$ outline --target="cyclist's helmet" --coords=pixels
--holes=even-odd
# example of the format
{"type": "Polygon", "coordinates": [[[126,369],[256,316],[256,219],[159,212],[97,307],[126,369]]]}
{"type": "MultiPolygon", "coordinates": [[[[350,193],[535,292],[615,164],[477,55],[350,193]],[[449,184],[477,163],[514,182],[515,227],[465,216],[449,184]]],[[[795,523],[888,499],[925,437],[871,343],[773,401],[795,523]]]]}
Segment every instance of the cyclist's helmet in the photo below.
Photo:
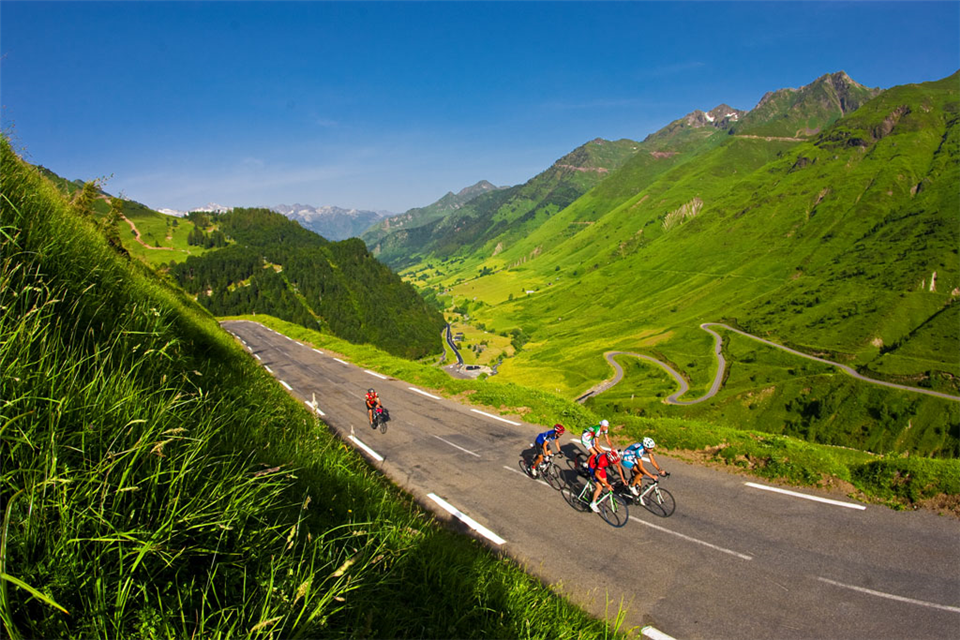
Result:
{"type": "Polygon", "coordinates": [[[648,450],[653,449],[656,445],[653,439],[649,437],[645,437],[642,441],[643,447],[648,450]]]}
{"type": "Polygon", "coordinates": [[[368,390],[368,394],[373,395],[375,392],[376,391],[372,388],[369,388],[368,390]]]}
{"type": "Polygon", "coordinates": [[[565,427],[561,424],[558,423],[554,425],[554,431],[557,436],[563,435],[565,432],[565,427]]]}
{"type": "Polygon", "coordinates": [[[621,458],[619,453],[616,449],[612,449],[606,453],[609,463],[616,464],[620,462],[621,458]]]}
{"type": "Polygon", "coordinates": [[[600,421],[600,432],[605,432],[607,431],[609,426],[609,422],[605,419],[600,421]]]}

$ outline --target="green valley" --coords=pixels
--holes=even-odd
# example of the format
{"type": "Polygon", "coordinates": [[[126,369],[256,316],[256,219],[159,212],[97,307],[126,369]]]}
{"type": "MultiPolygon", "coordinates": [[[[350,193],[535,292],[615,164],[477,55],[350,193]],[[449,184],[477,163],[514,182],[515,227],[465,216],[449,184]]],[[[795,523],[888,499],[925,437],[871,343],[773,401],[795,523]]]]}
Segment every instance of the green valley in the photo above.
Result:
{"type": "MultiPolygon", "coordinates": [[[[502,335],[523,335],[524,345],[499,368],[504,380],[551,389],[573,399],[612,374],[602,354],[614,350],[638,351],[672,364],[691,384],[687,398],[703,396],[713,378],[712,339],[698,327],[702,322],[723,322],[798,350],[850,365],[866,376],[960,395],[960,325],[956,322],[960,287],[957,186],[959,182],[958,75],[937,82],[891,88],[878,95],[834,73],[799,91],[773,95],[726,129],[678,122],[644,141],[645,149],[581,197],[521,235],[499,234],[488,225],[483,246],[470,238],[444,252],[437,249],[403,272],[413,283],[433,291],[470,317],[471,324],[502,335]],[[771,109],[779,103],[785,128],[773,129],[771,109]]],[[[672,383],[656,371],[630,374],[619,390],[587,400],[598,411],[620,416],[688,417],[875,451],[955,457],[960,454],[960,403],[872,386],[727,335],[723,344],[731,365],[720,395],[695,407],[674,407],[660,402],[672,383]]]]}

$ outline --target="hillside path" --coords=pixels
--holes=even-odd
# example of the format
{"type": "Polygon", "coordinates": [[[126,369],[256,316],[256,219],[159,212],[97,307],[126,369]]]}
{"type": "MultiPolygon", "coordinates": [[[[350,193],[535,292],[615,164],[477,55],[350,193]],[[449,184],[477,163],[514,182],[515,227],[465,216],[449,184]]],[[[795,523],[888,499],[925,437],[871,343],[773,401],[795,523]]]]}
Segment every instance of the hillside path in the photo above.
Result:
{"type": "Polygon", "coordinates": [[[133,221],[122,215],[121,217],[130,227],[137,241],[143,246],[148,249],[159,250],[175,250],[171,247],[157,247],[146,244],[143,240],[139,231],[133,221]]]}
{"type": "Polygon", "coordinates": [[[865,376],[848,366],[804,353],[724,324],[711,322],[701,324],[700,328],[715,336],[714,352],[718,362],[717,372],[708,392],[700,398],[689,400],[679,400],[689,389],[689,385],[683,376],[666,363],[650,356],[631,352],[617,351],[607,352],[603,355],[615,371],[614,378],[603,381],[575,400],[581,404],[589,398],[609,389],[621,381],[623,374],[622,367],[613,359],[617,356],[622,355],[640,358],[659,366],[678,382],[679,389],[664,400],[666,404],[685,406],[703,402],[715,396],[721,388],[726,368],[726,361],[722,354],[722,337],[708,327],[719,327],[791,354],[837,368],[854,378],[864,382],[910,392],[923,394],[954,401],[960,401],[960,397],[936,391],[873,379],[865,376]]]}

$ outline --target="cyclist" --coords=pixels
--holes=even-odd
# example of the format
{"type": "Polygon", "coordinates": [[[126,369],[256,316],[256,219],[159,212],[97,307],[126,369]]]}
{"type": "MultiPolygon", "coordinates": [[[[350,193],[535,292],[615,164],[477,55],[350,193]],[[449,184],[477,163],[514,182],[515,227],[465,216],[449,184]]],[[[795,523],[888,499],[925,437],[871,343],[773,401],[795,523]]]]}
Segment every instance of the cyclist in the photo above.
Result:
{"type": "Polygon", "coordinates": [[[581,442],[591,456],[600,454],[604,451],[597,442],[600,436],[604,437],[609,449],[614,449],[610,440],[608,431],[609,427],[609,422],[604,419],[598,424],[587,428],[583,433],[581,437],[581,442]]]}
{"type": "Polygon", "coordinates": [[[373,388],[369,388],[365,397],[365,401],[368,412],[368,419],[371,427],[373,427],[373,412],[375,408],[382,408],[382,404],[380,398],[373,388]]]}
{"type": "Polygon", "coordinates": [[[613,466],[616,468],[622,483],[626,484],[623,471],[621,464],[621,458],[616,449],[611,450],[598,455],[593,455],[589,458],[588,465],[593,476],[596,480],[596,485],[590,506],[591,510],[595,512],[599,512],[597,501],[603,488],[612,491],[612,487],[608,480],[608,467],[613,466]]]}
{"type": "Polygon", "coordinates": [[[654,440],[649,437],[645,437],[641,442],[635,443],[629,446],[623,451],[622,458],[623,465],[633,471],[633,476],[628,489],[635,496],[639,495],[639,486],[640,482],[645,475],[657,481],[658,477],[647,471],[642,462],[642,455],[646,454],[650,461],[657,471],[659,476],[664,476],[668,475],[659,465],[652,453],[652,449],[656,446],[654,440]]]}
{"type": "Polygon", "coordinates": [[[562,424],[556,423],[552,429],[539,434],[536,439],[536,444],[540,449],[538,454],[535,460],[532,464],[530,470],[533,477],[538,476],[537,467],[542,461],[544,457],[549,456],[549,443],[553,442],[556,448],[556,454],[562,455],[558,439],[565,433],[565,428],[562,424]]]}

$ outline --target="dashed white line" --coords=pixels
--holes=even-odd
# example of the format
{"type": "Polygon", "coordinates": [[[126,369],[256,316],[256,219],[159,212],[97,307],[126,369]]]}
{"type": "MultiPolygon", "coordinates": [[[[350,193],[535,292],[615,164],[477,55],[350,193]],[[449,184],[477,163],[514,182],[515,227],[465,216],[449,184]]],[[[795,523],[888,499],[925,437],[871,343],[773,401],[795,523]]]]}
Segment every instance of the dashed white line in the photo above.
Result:
{"type": "Polygon", "coordinates": [[[313,348],[312,350],[321,355],[323,355],[323,352],[318,350],[319,349],[313,348]]]}
{"type": "Polygon", "coordinates": [[[491,414],[475,409],[471,409],[471,411],[485,416],[490,418],[504,422],[512,425],[519,426],[521,423],[510,420],[491,414]]]}
{"type": "Polygon", "coordinates": [[[303,401],[310,409],[314,411],[322,417],[326,415],[315,403],[308,401],[303,401]]]}
{"type": "Polygon", "coordinates": [[[389,379],[385,376],[369,370],[365,370],[365,373],[369,374],[384,380],[389,379]]]}
{"type": "Polygon", "coordinates": [[[734,556],[746,560],[753,560],[752,556],[733,551],[668,529],[639,519],[633,516],[629,516],[629,519],[652,528],[681,538],[734,556]]]}
{"type": "Polygon", "coordinates": [[[746,481],[745,485],[754,488],[783,494],[791,496],[833,505],[843,507],[860,510],[866,510],[865,506],[856,504],[823,498],[800,493],[769,486],[762,485],[746,481]]]}
{"type": "Polygon", "coordinates": [[[273,373],[273,372],[270,367],[265,365],[264,367],[266,371],[272,375],[273,373]]]}
{"type": "Polygon", "coordinates": [[[430,398],[437,400],[443,399],[439,397],[421,390],[414,387],[407,387],[411,390],[415,392],[430,398]]]}
{"type": "Polygon", "coordinates": [[[341,359],[337,358],[332,358],[336,361],[341,363],[345,365],[349,365],[350,364],[341,359]]]}
{"type": "Polygon", "coordinates": [[[287,389],[291,391],[293,390],[291,386],[287,383],[285,381],[281,380],[280,383],[287,389]]]}
{"type": "Polygon", "coordinates": [[[514,469],[505,465],[504,464],[503,468],[509,471],[514,472],[527,478],[532,479],[536,482],[540,483],[552,489],[549,484],[544,481],[540,479],[536,479],[532,478],[518,469],[514,469]]]}
{"type": "Polygon", "coordinates": [[[254,354],[256,359],[259,361],[262,361],[262,359],[258,354],[254,354]]]}
{"type": "Polygon", "coordinates": [[[431,493],[427,496],[435,501],[439,506],[471,528],[476,531],[481,535],[498,545],[503,545],[506,541],[498,536],[494,533],[457,509],[447,502],[436,495],[431,493]]]}
{"type": "Polygon", "coordinates": [[[306,346],[304,345],[298,341],[295,340],[294,342],[298,345],[301,346],[306,346]]]}
{"type": "Polygon", "coordinates": [[[673,637],[649,625],[643,627],[641,630],[641,634],[645,637],[650,638],[650,640],[675,640],[673,637]]]}
{"type": "Polygon", "coordinates": [[[944,605],[924,601],[905,597],[847,584],[838,582],[822,577],[817,577],[819,581],[836,586],[875,596],[912,604],[948,611],[956,613],[960,613],[960,607],[944,605]]]}
{"type": "Polygon", "coordinates": [[[459,446],[439,436],[434,435],[434,437],[453,447],[465,452],[476,457],[482,457],[476,453],[459,446]]]}
{"type": "Polygon", "coordinates": [[[379,462],[383,462],[384,458],[354,436],[350,435],[348,438],[379,462]]]}

